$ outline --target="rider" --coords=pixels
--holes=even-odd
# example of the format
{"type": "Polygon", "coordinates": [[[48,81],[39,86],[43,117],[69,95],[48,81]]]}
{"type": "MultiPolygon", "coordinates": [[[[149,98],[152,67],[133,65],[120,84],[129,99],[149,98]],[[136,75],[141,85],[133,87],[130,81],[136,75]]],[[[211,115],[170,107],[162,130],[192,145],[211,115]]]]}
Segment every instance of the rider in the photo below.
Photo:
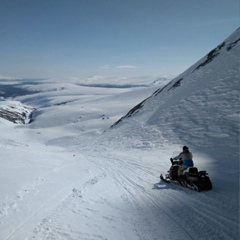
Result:
{"type": "Polygon", "coordinates": [[[194,166],[193,159],[192,161],[193,156],[191,152],[189,150],[187,146],[183,146],[183,150],[179,155],[175,157],[170,159],[172,163],[173,160],[180,160],[181,165],[179,167],[178,175],[182,175],[183,170],[188,169],[186,168],[194,166]]]}

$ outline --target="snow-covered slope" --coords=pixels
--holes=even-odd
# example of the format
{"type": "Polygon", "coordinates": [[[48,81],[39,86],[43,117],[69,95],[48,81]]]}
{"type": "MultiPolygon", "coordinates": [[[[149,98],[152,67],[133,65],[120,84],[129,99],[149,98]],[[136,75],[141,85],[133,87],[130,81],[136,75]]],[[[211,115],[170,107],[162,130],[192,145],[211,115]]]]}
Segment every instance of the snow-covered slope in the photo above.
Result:
{"type": "Polygon", "coordinates": [[[1,137],[0,142],[1,157],[0,180],[0,240],[39,239],[88,239],[97,240],[101,239],[118,240],[127,239],[136,240],[173,239],[218,240],[216,239],[236,240],[239,236],[239,88],[240,73],[239,68],[240,38],[239,29],[206,56],[164,87],[134,79],[114,83],[98,77],[82,82],[78,80],[4,81],[6,85],[16,84],[28,92],[13,99],[33,108],[32,122],[24,125],[8,124],[6,120],[0,120],[1,137]],[[213,191],[198,193],[180,186],[159,182],[159,175],[169,169],[169,158],[181,151],[182,145],[188,145],[193,153],[195,165],[208,171],[213,184],[213,191]],[[129,111],[125,118],[120,118],[129,111]]]}

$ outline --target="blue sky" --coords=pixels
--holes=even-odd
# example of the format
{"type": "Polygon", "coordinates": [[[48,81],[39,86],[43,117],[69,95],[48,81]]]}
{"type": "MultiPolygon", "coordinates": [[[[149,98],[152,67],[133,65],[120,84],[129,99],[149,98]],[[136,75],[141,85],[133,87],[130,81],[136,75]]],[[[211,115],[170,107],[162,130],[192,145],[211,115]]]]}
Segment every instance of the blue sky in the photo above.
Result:
{"type": "Polygon", "coordinates": [[[7,76],[23,78],[56,78],[77,77],[82,78],[94,75],[109,77],[127,77],[151,75],[180,74],[219,44],[240,26],[240,0],[234,0],[0,0],[0,76],[7,76]]]}

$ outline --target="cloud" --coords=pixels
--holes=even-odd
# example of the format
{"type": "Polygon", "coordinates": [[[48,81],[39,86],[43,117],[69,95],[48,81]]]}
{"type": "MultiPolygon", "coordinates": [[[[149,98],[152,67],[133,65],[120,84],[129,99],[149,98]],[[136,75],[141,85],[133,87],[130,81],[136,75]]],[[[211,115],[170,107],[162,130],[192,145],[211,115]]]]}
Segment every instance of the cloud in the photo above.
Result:
{"type": "Polygon", "coordinates": [[[99,68],[103,70],[107,70],[118,69],[135,69],[139,67],[132,65],[122,65],[112,66],[107,64],[99,67],[99,68]]]}
{"type": "Polygon", "coordinates": [[[132,65],[118,65],[120,66],[116,66],[115,68],[120,69],[135,69],[139,67],[132,65]]]}
{"type": "Polygon", "coordinates": [[[0,80],[21,80],[22,78],[13,77],[0,75],[0,80]]]}
{"type": "Polygon", "coordinates": [[[110,69],[112,67],[109,65],[104,65],[99,67],[101,69],[110,69]]]}

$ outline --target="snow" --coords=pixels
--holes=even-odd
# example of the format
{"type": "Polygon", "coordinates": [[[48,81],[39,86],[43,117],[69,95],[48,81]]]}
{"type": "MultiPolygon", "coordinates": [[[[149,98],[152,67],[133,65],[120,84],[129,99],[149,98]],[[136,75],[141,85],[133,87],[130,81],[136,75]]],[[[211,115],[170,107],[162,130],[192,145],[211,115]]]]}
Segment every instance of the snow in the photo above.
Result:
{"type": "Polygon", "coordinates": [[[240,77],[239,62],[240,42],[235,43],[240,36],[239,29],[225,41],[225,45],[217,50],[218,55],[205,65],[197,68],[201,64],[206,61],[208,55],[166,85],[166,79],[162,80],[145,82],[141,79],[107,79],[97,76],[88,79],[87,83],[78,79],[58,80],[51,79],[32,82],[17,79],[13,81],[2,80],[0,84],[14,84],[33,92],[0,102],[1,106],[6,108],[12,104],[22,112],[25,106],[34,109],[30,124],[16,124],[0,118],[1,137],[0,142],[1,154],[0,183],[0,239],[6,240],[33,239],[92,239],[100,240],[145,239],[149,240],[160,239],[201,239],[234,239],[239,239],[239,83],[240,77]],[[213,190],[199,193],[177,185],[164,183],[159,180],[160,173],[166,173],[170,165],[169,158],[180,152],[183,145],[188,145],[193,153],[195,165],[201,170],[207,170],[213,185],[213,190]],[[129,110],[141,102],[141,107],[127,116],[129,110]],[[127,115],[118,124],[112,125],[124,115],[127,115]],[[228,51],[229,46],[234,46],[228,51]]]}

